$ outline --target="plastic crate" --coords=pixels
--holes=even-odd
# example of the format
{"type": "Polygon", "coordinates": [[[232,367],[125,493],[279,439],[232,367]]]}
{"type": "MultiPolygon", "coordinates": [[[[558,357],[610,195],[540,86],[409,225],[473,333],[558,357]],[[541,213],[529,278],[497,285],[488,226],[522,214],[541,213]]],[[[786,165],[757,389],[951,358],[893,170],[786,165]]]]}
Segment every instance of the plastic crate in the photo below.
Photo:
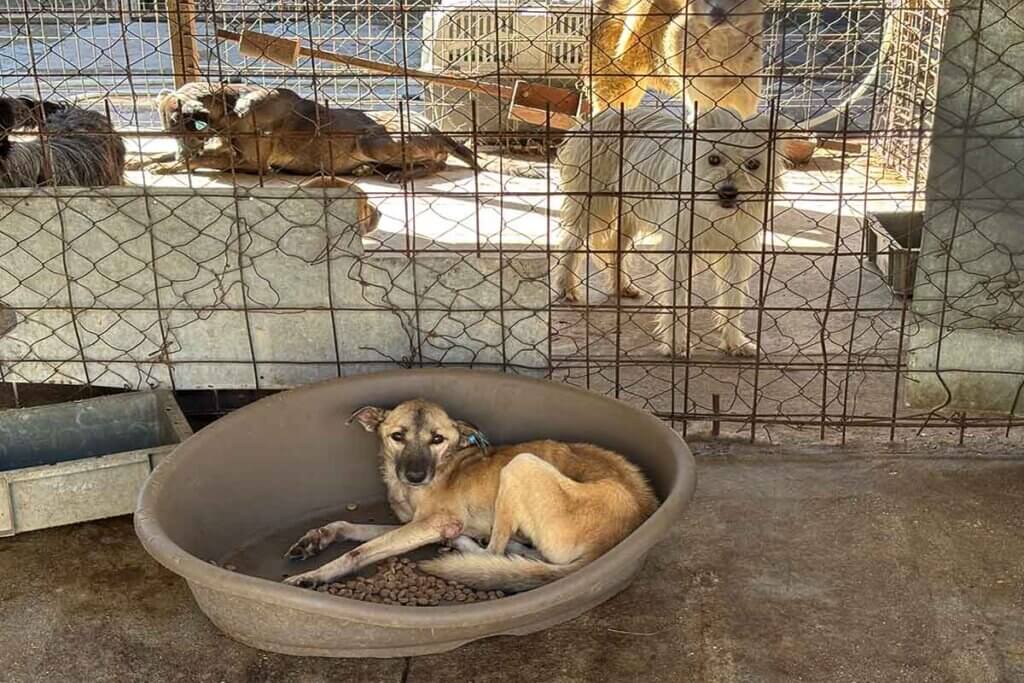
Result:
{"type": "MultiPolygon", "coordinates": [[[[578,81],[591,19],[588,4],[579,2],[552,2],[543,6],[532,4],[474,4],[465,0],[444,0],[424,15],[423,31],[424,39],[422,68],[449,75],[470,77],[511,86],[517,79],[569,88],[575,87],[578,81]]],[[[543,128],[507,118],[507,104],[492,97],[445,86],[430,84],[425,89],[425,114],[436,126],[447,132],[482,133],[484,141],[497,138],[486,134],[517,132],[534,133],[525,137],[537,137],[543,128]],[[476,106],[474,122],[473,102],[476,106]]]]}

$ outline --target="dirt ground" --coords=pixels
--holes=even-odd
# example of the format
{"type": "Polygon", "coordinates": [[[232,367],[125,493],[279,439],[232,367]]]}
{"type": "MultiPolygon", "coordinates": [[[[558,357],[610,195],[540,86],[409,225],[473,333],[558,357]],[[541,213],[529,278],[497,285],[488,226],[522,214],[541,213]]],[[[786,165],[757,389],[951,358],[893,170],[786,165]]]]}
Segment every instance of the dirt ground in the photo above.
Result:
{"type": "Polygon", "coordinates": [[[636,582],[622,594],[570,623],[530,636],[497,638],[472,644],[445,655],[382,661],[291,658],[252,650],[221,635],[196,608],[183,581],[154,563],[137,543],[128,517],[19,535],[0,542],[0,680],[9,681],[553,681],[1024,681],[1024,455],[1019,447],[1004,441],[906,453],[902,448],[768,447],[717,440],[694,443],[700,465],[696,500],[667,540],[653,552],[636,582]]]}

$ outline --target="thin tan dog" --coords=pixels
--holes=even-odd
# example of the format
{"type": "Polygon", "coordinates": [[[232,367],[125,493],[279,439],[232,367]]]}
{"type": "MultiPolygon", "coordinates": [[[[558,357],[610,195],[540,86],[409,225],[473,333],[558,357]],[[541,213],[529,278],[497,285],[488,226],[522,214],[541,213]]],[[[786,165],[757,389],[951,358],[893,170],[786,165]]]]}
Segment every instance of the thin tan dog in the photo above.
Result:
{"type": "Polygon", "coordinates": [[[556,580],[593,561],[625,538],[657,508],[657,499],[641,472],[620,455],[590,444],[540,441],[491,448],[473,425],[450,418],[440,406],[423,400],[410,400],[391,410],[374,407],[362,407],[349,418],[380,437],[381,470],[391,506],[403,526],[359,525],[340,520],[309,531],[290,548],[286,556],[293,559],[313,557],[336,541],[360,541],[365,543],[317,569],[287,578],[286,583],[305,587],[329,583],[377,562],[430,544],[450,542],[462,552],[419,563],[421,570],[480,589],[522,591],[556,580]],[[490,538],[485,550],[473,539],[490,538]]]}
{"type": "MultiPolygon", "coordinates": [[[[149,168],[154,173],[179,173],[202,167],[218,170],[266,175],[272,170],[299,175],[323,174],[336,176],[380,172],[391,183],[429,175],[445,169],[448,156],[456,156],[474,170],[479,168],[473,152],[425,122],[418,133],[412,133],[413,120],[407,135],[389,132],[387,126],[373,118],[379,113],[339,107],[329,108],[283,87],[270,89],[251,84],[191,82],[159,100],[158,107],[164,129],[177,137],[178,149],[173,155],[165,155],[149,168]],[[206,145],[210,137],[219,138],[220,144],[206,145]]],[[[385,119],[396,119],[398,115],[386,115],[385,119]]]]}
{"type": "Polygon", "coordinates": [[[583,74],[590,84],[593,113],[607,108],[632,109],[639,104],[647,90],[655,90],[696,103],[701,111],[717,106],[729,107],[745,118],[755,115],[762,92],[762,40],[764,7],[761,0],[596,0],[598,17],[591,35],[590,73],[583,74]]]}

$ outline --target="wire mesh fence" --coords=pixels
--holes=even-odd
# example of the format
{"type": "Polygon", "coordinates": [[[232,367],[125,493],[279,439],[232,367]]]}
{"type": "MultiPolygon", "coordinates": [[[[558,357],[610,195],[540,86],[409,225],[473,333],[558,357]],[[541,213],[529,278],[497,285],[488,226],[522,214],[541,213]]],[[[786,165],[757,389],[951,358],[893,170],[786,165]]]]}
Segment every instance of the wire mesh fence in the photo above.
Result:
{"type": "MultiPolygon", "coordinates": [[[[0,206],[0,381],[77,383],[121,387],[276,389],[356,372],[434,364],[484,367],[571,382],[638,404],[688,430],[708,427],[754,437],[791,428],[822,438],[875,429],[891,437],[904,428],[1011,429],[1018,400],[1000,395],[1024,381],[1016,243],[999,222],[1019,209],[1006,177],[1020,174],[1007,93],[1021,86],[1008,48],[987,61],[964,57],[965,44],[977,45],[1000,4],[950,6],[930,1],[698,0],[690,3],[320,2],[30,2],[9,0],[0,27],[3,141],[0,206]],[[961,173],[953,147],[966,144],[972,153],[1007,156],[997,180],[961,173]],[[940,63],[963,88],[982,94],[960,109],[940,104],[940,63]],[[956,117],[981,102],[1004,112],[979,139],[956,117]],[[968,385],[979,380],[1001,399],[986,403],[968,385]],[[984,361],[978,345],[1001,344],[1002,356],[984,361]],[[81,123],[81,110],[94,111],[105,123],[81,123]]],[[[1018,16],[1002,7],[1001,29],[1022,31],[1018,16]]]]}

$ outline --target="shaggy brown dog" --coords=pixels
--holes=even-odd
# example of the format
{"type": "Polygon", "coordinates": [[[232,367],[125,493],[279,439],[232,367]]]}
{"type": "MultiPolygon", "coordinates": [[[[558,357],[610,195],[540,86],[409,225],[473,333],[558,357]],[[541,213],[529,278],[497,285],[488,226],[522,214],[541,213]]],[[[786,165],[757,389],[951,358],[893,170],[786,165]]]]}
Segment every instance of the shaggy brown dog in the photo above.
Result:
{"type": "Polygon", "coordinates": [[[71,186],[122,185],[125,157],[124,143],[105,115],[92,111],[45,102],[40,103],[24,98],[0,98],[0,187],[32,187],[42,185],[71,186]],[[24,128],[26,133],[37,132],[41,126],[45,136],[25,141],[13,141],[8,137],[11,132],[24,128]]]}
{"type": "Polygon", "coordinates": [[[431,174],[445,168],[448,155],[452,154],[476,169],[476,159],[469,149],[429,126],[423,134],[394,135],[364,112],[352,109],[326,107],[284,88],[270,89],[254,85],[229,83],[215,84],[199,82],[188,84],[160,100],[159,109],[164,128],[178,136],[178,150],[175,163],[155,168],[157,172],[172,173],[198,167],[264,174],[272,169],[288,173],[340,175],[371,171],[383,173],[392,183],[431,174]],[[211,136],[221,137],[225,144],[217,146],[204,145],[211,136]]]}
{"type": "Polygon", "coordinates": [[[598,19],[591,35],[592,50],[591,73],[583,74],[590,84],[592,107],[595,113],[607,108],[632,108],[638,105],[649,88],[698,104],[700,111],[717,105],[732,108],[746,118],[755,114],[761,95],[763,8],[762,0],[597,0],[598,19]]]}

